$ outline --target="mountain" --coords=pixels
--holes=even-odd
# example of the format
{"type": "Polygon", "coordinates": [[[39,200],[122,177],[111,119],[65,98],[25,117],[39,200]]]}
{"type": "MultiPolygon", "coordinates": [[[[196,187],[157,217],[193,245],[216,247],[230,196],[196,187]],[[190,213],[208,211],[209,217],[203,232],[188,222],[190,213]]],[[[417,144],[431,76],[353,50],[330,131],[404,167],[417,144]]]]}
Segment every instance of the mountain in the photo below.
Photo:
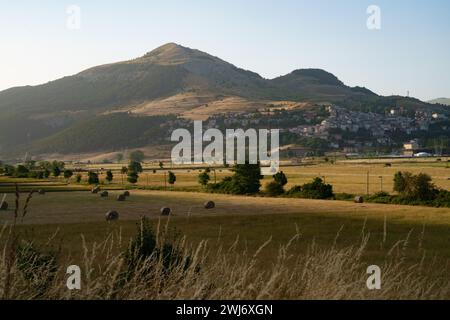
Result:
{"type": "Polygon", "coordinates": [[[432,100],[428,101],[428,103],[434,104],[438,104],[450,106],[450,98],[439,98],[432,100]]]}
{"type": "Polygon", "coordinates": [[[136,59],[94,67],[74,75],[40,85],[13,88],[0,92],[0,155],[29,151],[35,153],[50,152],[79,152],[139,145],[147,143],[132,128],[139,128],[148,120],[155,126],[162,126],[169,116],[174,115],[194,119],[205,119],[217,113],[252,110],[269,106],[281,101],[295,106],[300,102],[325,102],[338,103],[349,108],[375,111],[396,105],[408,108],[428,108],[432,106],[418,100],[402,97],[382,97],[365,88],[347,86],[332,74],[320,69],[301,69],[274,79],[265,79],[258,74],[238,67],[204,52],[170,43],[158,48],[136,59]],[[76,148],[70,149],[70,141],[77,141],[76,148]],[[114,128],[124,127],[122,132],[114,128]],[[99,140],[95,143],[91,143],[95,137],[99,140]]]}

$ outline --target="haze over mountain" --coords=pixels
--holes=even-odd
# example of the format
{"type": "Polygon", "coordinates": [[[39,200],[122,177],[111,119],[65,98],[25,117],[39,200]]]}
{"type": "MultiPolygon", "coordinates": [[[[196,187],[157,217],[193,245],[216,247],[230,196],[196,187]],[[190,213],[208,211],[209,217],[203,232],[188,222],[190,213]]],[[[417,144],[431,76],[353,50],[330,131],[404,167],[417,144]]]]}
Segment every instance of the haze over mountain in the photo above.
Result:
{"type": "Polygon", "coordinates": [[[428,103],[435,104],[440,104],[450,106],[450,98],[439,98],[435,99],[428,101],[428,103]]]}
{"type": "Polygon", "coordinates": [[[28,150],[35,153],[48,152],[80,152],[119,147],[144,145],[153,138],[149,132],[143,134],[134,128],[142,128],[150,123],[155,124],[154,116],[160,116],[158,121],[163,122],[167,120],[163,116],[176,115],[188,118],[206,119],[211,114],[260,108],[282,101],[295,105],[299,102],[323,102],[338,103],[346,107],[372,111],[393,106],[400,106],[408,108],[439,108],[416,99],[401,97],[382,97],[363,87],[348,87],[332,74],[320,69],[301,69],[274,79],[265,79],[256,73],[242,69],[209,54],[169,42],[137,59],[95,67],[61,79],[37,86],[16,87],[0,92],[0,154],[28,150]],[[76,148],[71,149],[70,143],[75,140],[80,142],[76,148]]]}

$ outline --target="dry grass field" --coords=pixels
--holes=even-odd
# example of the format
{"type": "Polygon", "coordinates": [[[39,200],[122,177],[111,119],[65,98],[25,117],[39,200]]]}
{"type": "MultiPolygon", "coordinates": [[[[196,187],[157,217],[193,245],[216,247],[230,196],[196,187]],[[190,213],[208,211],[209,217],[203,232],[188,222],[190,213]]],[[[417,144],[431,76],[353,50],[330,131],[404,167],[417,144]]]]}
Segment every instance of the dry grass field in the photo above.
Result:
{"type": "MultiPolygon", "coordinates": [[[[367,176],[369,176],[369,193],[374,193],[379,191],[392,192],[394,174],[398,171],[409,171],[415,174],[423,172],[429,174],[437,186],[444,189],[450,189],[450,171],[448,159],[444,158],[439,162],[425,159],[420,161],[414,159],[408,160],[340,160],[336,164],[326,163],[321,159],[312,164],[298,165],[290,165],[280,168],[286,173],[288,180],[287,188],[306,183],[317,177],[323,177],[327,183],[332,184],[335,192],[339,193],[362,194],[367,194],[367,176]],[[390,163],[391,167],[386,167],[385,163],[390,163]]],[[[139,177],[138,186],[164,187],[165,174],[169,169],[177,175],[177,181],[173,187],[179,189],[199,190],[198,175],[202,169],[193,167],[189,169],[166,166],[162,171],[155,163],[144,165],[145,170],[139,177]]],[[[126,175],[122,176],[119,171],[121,165],[116,164],[106,165],[87,165],[82,168],[96,170],[101,173],[100,179],[104,179],[106,170],[111,169],[115,176],[114,183],[120,185],[126,181],[126,175]]],[[[230,170],[225,168],[217,168],[215,172],[216,180],[220,181],[224,177],[232,174],[230,170]]],[[[264,177],[263,185],[271,180],[271,177],[264,177]]],[[[210,172],[211,182],[214,182],[214,172],[210,172]]]]}
{"type": "MultiPolygon", "coordinates": [[[[164,229],[167,222],[169,233],[183,236],[183,255],[197,257],[204,271],[196,277],[187,277],[174,271],[173,285],[153,290],[155,275],[143,274],[128,287],[114,293],[109,298],[141,298],[145,299],[176,298],[238,298],[242,299],[273,298],[312,298],[351,299],[370,298],[393,299],[409,298],[416,299],[439,298],[450,299],[450,283],[447,274],[450,267],[450,208],[389,205],[340,201],[237,196],[199,192],[197,178],[200,168],[171,169],[178,175],[175,187],[168,186],[166,191],[130,189],[131,195],[125,202],[115,201],[124,186],[118,170],[119,165],[109,167],[114,170],[115,178],[112,184],[106,184],[101,187],[110,191],[107,199],[89,192],[89,186],[52,178],[47,181],[26,179],[0,178],[0,193],[7,192],[6,200],[10,205],[9,210],[0,212],[0,223],[3,227],[0,237],[0,248],[4,246],[13,219],[15,206],[14,182],[18,182],[21,190],[19,208],[23,207],[27,195],[26,190],[41,188],[50,191],[43,195],[33,194],[25,219],[17,219],[17,231],[21,238],[31,241],[40,248],[58,252],[60,263],[82,265],[84,270],[95,274],[88,285],[97,288],[80,292],[80,298],[102,298],[103,287],[114,275],[103,274],[103,270],[120,269],[121,254],[135,234],[139,218],[146,216],[155,230],[164,229]],[[365,290],[366,267],[373,264],[380,265],[385,270],[383,291],[375,293],[365,290]],[[116,209],[120,215],[119,221],[111,223],[105,222],[105,212],[116,209]],[[170,218],[160,217],[160,207],[170,206],[174,212],[170,218]],[[207,211],[202,205],[208,200],[216,202],[216,208],[207,211]],[[216,286],[211,284],[212,279],[220,279],[216,286]]],[[[431,161],[424,164],[393,162],[391,167],[385,167],[383,163],[341,162],[337,164],[319,163],[312,165],[283,167],[291,185],[304,183],[319,175],[333,185],[336,192],[365,193],[367,174],[369,170],[370,193],[379,191],[382,176],[385,190],[390,192],[392,176],[397,171],[425,172],[431,175],[436,184],[444,188],[449,188],[447,163],[431,161]]],[[[164,187],[164,169],[153,173],[154,166],[147,166],[140,177],[139,186],[164,187]]],[[[44,298],[72,298],[63,287],[64,267],[61,274],[44,298]]],[[[9,297],[25,297],[29,283],[22,279],[17,281],[9,297]]],[[[227,168],[216,168],[217,181],[232,173],[227,168]]],[[[9,273],[0,262],[0,279],[9,273]]],[[[89,167],[104,172],[108,167],[102,165],[89,167]]]]}

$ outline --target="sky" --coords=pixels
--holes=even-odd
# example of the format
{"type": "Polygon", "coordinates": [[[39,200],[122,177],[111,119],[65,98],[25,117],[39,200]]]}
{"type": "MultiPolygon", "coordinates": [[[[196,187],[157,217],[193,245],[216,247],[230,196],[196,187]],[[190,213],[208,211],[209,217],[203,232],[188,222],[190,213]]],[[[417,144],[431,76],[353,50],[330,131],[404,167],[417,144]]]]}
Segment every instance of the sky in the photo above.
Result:
{"type": "Polygon", "coordinates": [[[266,78],[273,78],[301,68],[322,68],[334,74],[348,86],[364,86],[382,95],[409,95],[425,100],[441,97],[450,97],[450,1],[446,0],[313,0],[239,0],[167,0],[163,1],[113,0],[70,0],[20,0],[12,1],[0,0],[0,91],[15,86],[39,84],[77,73],[92,66],[136,58],[165,43],[172,42],[207,52],[242,68],[256,72],[266,78]],[[379,11],[368,11],[369,6],[376,6],[379,11]]]}

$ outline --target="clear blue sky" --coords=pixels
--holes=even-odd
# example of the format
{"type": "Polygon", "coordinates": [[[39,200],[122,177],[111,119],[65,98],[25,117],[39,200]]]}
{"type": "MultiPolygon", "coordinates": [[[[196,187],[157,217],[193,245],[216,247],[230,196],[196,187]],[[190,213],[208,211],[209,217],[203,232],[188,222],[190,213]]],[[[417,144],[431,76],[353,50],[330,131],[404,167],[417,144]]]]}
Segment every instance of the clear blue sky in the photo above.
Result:
{"type": "Polygon", "coordinates": [[[243,0],[138,1],[64,0],[18,1],[0,0],[0,90],[19,85],[38,84],[76,73],[88,67],[137,57],[167,42],[174,42],[213,54],[240,67],[254,71],[267,78],[273,78],[299,68],[322,68],[333,73],[348,85],[362,85],[383,95],[398,94],[405,95],[408,90],[415,96],[424,100],[444,96],[450,97],[450,0],[369,0],[345,0],[285,1],[243,0]],[[73,3],[81,8],[81,30],[69,30],[66,26],[67,15],[66,8],[73,3]],[[366,28],[367,7],[373,4],[381,8],[381,29],[374,31],[366,28]]]}

